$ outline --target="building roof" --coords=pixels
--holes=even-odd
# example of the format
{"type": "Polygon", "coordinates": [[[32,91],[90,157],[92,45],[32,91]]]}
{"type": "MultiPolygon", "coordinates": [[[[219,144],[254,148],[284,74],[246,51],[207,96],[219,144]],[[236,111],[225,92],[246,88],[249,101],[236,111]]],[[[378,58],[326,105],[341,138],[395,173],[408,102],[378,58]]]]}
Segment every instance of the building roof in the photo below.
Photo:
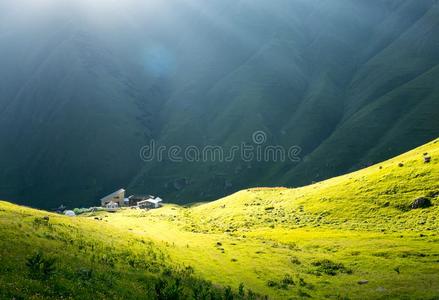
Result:
{"type": "Polygon", "coordinates": [[[154,199],[151,199],[155,202],[153,203],[158,203],[164,201],[160,198],[158,197],[154,199]]]}
{"type": "Polygon", "coordinates": [[[126,192],[125,191],[125,189],[120,189],[100,199],[101,200],[105,199],[106,198],[114,196],[118,194],[126,192]]]}
{"type": "Polygon", "coordinates": [[[154,198],[156,199],[149,199],[145,200],[145,201],[155,204],[157,204],[163,200],[159,198],[154,198]]]}
{"type": "Polygon", "coordinates": [[[138,205],[141,205],[146,203],[159,204],[157,203],[162,202],[162,199],[157,197],[158,198],[152,199],[148,199],[141,201],[138,202],[138,205]]]}
{"type": "Polygon", "coordinates": [[[154,196],[150,195],[131,195],[127,198],[132,199],[141,199],[145,200],[147,199],[154,198],[154,196]]]}

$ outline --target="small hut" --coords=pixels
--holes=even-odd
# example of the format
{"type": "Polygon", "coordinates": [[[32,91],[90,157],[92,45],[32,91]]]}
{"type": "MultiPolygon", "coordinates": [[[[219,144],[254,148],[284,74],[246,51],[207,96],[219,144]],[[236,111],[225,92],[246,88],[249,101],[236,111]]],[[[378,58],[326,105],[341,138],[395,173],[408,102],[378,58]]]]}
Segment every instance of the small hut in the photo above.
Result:
{"type": "Polygon", "coordinates": [[[152,209],[159,208],[161,205],[162,199],[158,197],[153,199],[148,199],[141,201],[137,203],[137,206],[142,209],[152,209]]]}
{"type": "Polygon", "coordinates": [[[112,201],[108,203],[105,206],[106,210],[110,212],[113,212],[118,210],[119,208],[119,204],[115,202],[112,201]]]}
{"type": "Polygon", "coordinates": [[[142,201],[144,201],[150,199],[154,199],[154,196],[148,195],[132,195],[128,197],[128,206],[132,207],[134,206],[138,206],[138,203],[142,201]]]}

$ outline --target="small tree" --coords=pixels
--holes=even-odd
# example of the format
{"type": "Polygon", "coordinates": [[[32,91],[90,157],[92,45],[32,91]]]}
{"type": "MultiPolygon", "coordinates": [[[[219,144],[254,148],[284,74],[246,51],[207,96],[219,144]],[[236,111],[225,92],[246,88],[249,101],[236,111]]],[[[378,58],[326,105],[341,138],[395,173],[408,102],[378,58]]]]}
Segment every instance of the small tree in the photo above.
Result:
{"type": "Polygon", "coordinates": [[[26,266],[28,267],[31,278],[46,280],[54,274],[56,269],[55,266],[56,258],[45,258],[42,252],[38,251],[31,256],[27,258],[26,262],[26,266]]]}

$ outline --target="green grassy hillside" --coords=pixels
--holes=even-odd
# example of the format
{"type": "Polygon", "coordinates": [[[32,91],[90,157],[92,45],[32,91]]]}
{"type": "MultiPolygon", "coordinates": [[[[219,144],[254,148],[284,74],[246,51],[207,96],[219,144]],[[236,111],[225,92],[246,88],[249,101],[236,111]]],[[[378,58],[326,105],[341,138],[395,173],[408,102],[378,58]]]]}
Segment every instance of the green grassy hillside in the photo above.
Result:
{"type": "Polygon", "coordinates": [[[197,224],[203,228],[203,223],[220,231],[267,226],[297,228],[304,226],[341,228],[348,229],[362,229],[388,232],[403,230],[439,230],[439,224],[436,220],[439,206],[435,206],[427,210],[411,210],[410,206],[414,200],[420,197],[429,197],[434,204],[438,204],[439,182],[439,139],[428,144],[395,158],[359,171],[300,188],[293,189],[279,188],[265,188],[245,190],[220,200],[193,208],[191,216],[197,219],[197,224]],[[424,154],[432,155],[432,163],[424,163],[424,154]]]}
{"type": "Polygon", "coordinates": [[[132,232],[128,229],[109,220],[104,216],[92,218],[72,218],[18,206],[5,202],[0,202],[0,299],[194,299],[256,299],[257,294],[249,290],[232,291],[230,287],[222,288],[195,275],[191,267],[182,263],[173,261],[161,243],[156,246],[151,239],[132,232]]]}
{"type": "Polygon", "coordinates": [[[158,291],[175,292],[176,281],[180,282],[178,293],[185,299],[255,299],[254,293],[276,299],[334,298],[339,299],[437,299],[439,292],[439,223],[437,219],[439,200],[439,139],[390,160],[360,171],[297,189],[277,188],[258,188],[245,190],[211,203],[187,206],[167,205],[157,210],[145,211],[125,209],[116,213],[98,212],[71,218],[0,202],[0,298],[13,299],[32,298],[112,298],[155,299],[158,291]],[[26,265],[37,250],[46,257],[55,259],[54,270],[47,275],[26,265]],[[412,202],[421,196],[430,201],[431,207],[411,209],[412,202]],[[203,298],[197,287],[205,287],[213,297],[203,298]],[[231,286],[235,296],[219,286],[231,286]],[[424,163],[424,156],[431,156],[431,163],[424,163]]]}

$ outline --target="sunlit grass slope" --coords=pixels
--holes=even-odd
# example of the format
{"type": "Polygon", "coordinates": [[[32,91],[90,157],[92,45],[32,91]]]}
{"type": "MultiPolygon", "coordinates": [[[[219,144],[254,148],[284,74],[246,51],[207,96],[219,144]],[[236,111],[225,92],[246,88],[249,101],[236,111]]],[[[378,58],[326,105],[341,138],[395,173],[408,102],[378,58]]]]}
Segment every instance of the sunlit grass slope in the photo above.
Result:
{"type": "MultiPolygon", "coordinates": [[[[230,288],[223,289],[194,276],[191,268],[171,261],[169,255],[149,239],[129,232],[125,227],[109,222],[104,218],[73,218],[23,207],[0,201],[0,299],[188,299],[206,296],[210,299],[221,299],[226,296],[234,296],[230,288]]],[[[247,289],[244,296],[237,299],[248,299],[249,293],[247,289]]]]}
{"type": "MultiPolygon", "coordinates": [[[[439,223],[437,219],[439,200],[439,139],[393,159],[357,172],[298,189],[276,188],[258,188],[242,191],[214,202],[186,207],[167,205],[157,210],[145,211],[125,209],[117,213],[101,212],[70,218],[0,202],[0,298],[90,298],[113,298],[154,299],[158,280],[165,278],[182,278],[185,293],[181,298],[210,299],[195,294],[190,287],[193,283],[185,273],[195,271],[191,278],[201,278],[213,282],[214,286],[232,286],[235,299],[240,299],[238,285],[243,284],[243,293],[251,299],[252,291],[276,299],[332,298],[339,299],[436,299],[439,295],[439,223]],[[34,278],[26,265],[26,259],[38,250],[48,257],[55,257],[57,272],[48,279],[34,278]],[[419,196],[430,200],[432,207],[412,209],[411,205],[419,196]],[[424,156],[431,156],[431,163],[424,163],[424,156]]],[[[219,299],[228,297],[228,291],[220,290],[216,294],[219,299]]]]}
{"type": "Polygon", "coordinates": [[[437,197],[439,193],[439,139],[428,144],[390,160],[356,172],[297,189],[275,188],[258,188],[242,191],[218,201],[196,207],[191,210],[195,228],[199,230],[218,231],[233,231],[238,229],[242,231],[263,227],[280,227],[292,228],[325,226],[329,228],[346,229],[377,230],[387,232],[404,230],[417,231],[429,230],[434,231],[439,230],[439,223],[436,218],[439,212],[439,201],[437,197]],[[428,197],[434,207],[424,210],[410,210],[411,205],[418,197],[428,197]],[[431,156],[431,163],[424,163],[424,156],[431,156]]]}
{"type": "Polygon", "coordinates": [[[158,210],[147,212],[127,211],[109,216],[112,223],[121,224],[133,232],[165,243],[171,257],[177,261],[193,266],[197,274],[220,284],[236,286],[241,282],[259,292],[275,298],[334,297],[357,299],[402,298],[428,299],[439,296],[439,238],[437,234],[439,227],[438,217],[439,167],[439,140],[426,145],[390,160],[357,172],[298,189],[274,188],[256,188],[243,191],[211,203],[182,207],[170,205],[158,210]],[[434,206],[424,209],[411,209],[411,205],[419,196],[428,198],[434,206]],[[431,163],[424,163],[424,153],[432,157],[431,163]],[[332,261],[324,267],[318,266],[325,260],[332,261]],[[293,278],[294,284],[286,284],[289,278],[293,278]],[[367,280],[368,284],[358,284],[362,280],[367,280]]]}

